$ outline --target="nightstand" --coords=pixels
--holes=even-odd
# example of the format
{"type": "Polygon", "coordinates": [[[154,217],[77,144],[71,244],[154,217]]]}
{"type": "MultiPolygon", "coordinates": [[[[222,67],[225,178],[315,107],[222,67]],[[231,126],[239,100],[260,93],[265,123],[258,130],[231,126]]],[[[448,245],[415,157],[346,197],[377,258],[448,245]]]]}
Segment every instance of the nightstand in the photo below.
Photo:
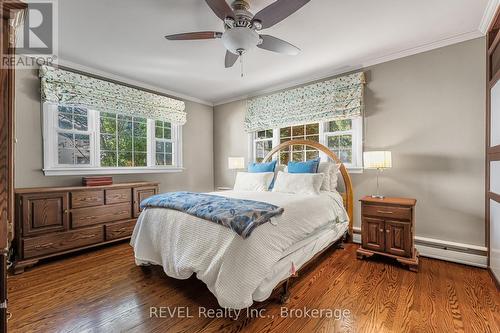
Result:
{"type": "Polygon", "coordinates": [[[418,271],[418,258],[419,254],[414,245],[415,225],[415,212],[416,200],[407,198],[392,198],[388,197],[382,199],[366,196],[361,199],[361,229],[362,245],[357,251],[357,256],[359,260],[365,257],[370,257],[375,254],[390,257],[395,259],[401,263],[408,266],[411,271],[418,271]]]}

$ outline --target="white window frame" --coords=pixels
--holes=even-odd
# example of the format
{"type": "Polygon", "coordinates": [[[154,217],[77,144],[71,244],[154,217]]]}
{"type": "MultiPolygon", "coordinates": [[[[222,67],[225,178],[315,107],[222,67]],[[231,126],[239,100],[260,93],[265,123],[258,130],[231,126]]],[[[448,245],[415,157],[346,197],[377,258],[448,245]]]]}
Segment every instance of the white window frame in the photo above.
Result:
{"type": "MultiPolygon", "coordinates": [[[[326,130],[328,122],[319,122],[319,140],[322,145],[327,146],[328,137],[333,135],[352,134],[352,163],[344,163],[350,173],[363,173],[363,162],[362,158],[363,150],[363,121],[362,117],[355,117],[350,119],[352,120],[352,129],[348,131],[328,132],[326,130]]],[[[256,162],[256,151],[255,147],[257,141],[268,140],[270,139],[260,139],[256,138],[257,132],[253,132],[248,134],[249,145],[248,143],[249,151],[249,161],[256,162]]],[[[280,128],[273,128],[273,149],[280,144],[280,128]]],[[[328,160],[327,155],[320,151],[320,158],[323,160],[328,160]]],[[[278,158],[276,154],[273,158],[274,159],[278,158]]]]}
{"type": "Polygon", "coordinates": [[[46,176],[89,175],[135,174],[152,173],[162,173],[181,172],[184,170],[182,156],[182,126],[172,124],[172,132],[173,152],[172,156],[173,162],[173,166],[156,166],[156,162],[155,145],[156,141],[155,134],[155,121],[148,118],[147,123],[148,129],[147,133],[148,143],[148,162],[146,167],[100,167],[100,120],[99,111],[87,108],[88,116],[88,132],[83,132],[72,130],[68,131],[59,129],[58,120],[58,104],[46,103],[42,104],[44,161],[43,171],[46,176]],[[90,134],[90,155],[91,163],[88,165],[60,165],[58,162],[58,132],[68,132],[86,134],[90,134]]]}

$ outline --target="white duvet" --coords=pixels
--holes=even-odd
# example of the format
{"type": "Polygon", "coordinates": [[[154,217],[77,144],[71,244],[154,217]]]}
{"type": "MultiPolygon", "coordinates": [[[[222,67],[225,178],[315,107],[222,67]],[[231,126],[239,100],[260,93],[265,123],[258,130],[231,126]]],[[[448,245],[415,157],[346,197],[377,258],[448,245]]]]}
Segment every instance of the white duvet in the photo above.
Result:
{"type": "Polygon", "coordinates": [[[195,273],[198,279],[202,280],[216,297],[221,307],[239,309],[251,306],[253,302],[252,295],[277,263],[291,247],[319,230],[348,220],[347,214],[342,204],[342,198],[338,192],[323,192],[319,195],[304,195],[273,192],[244,192],[226,191],[213,194],[229,197],[267,202],[284,208],[283,214],[256,228],[248,238],[244,239],[229,228],[178,211],[161,208],[149,208],[141,213],[131,239],[137,265],[152,264],[161,265],[168,276],[185,280],[195,273]]]}

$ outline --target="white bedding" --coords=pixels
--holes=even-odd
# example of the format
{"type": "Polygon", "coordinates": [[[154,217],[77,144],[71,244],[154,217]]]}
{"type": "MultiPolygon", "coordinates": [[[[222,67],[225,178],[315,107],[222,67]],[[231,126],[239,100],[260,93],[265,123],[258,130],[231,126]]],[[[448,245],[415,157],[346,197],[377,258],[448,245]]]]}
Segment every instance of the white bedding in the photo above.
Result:
{"type": "MultiPolygon", "coordinates": [[[[131,239],[137,264],[154,264],[161,265],[168,276],[180,279],[187,279],[195,272],[198,279],[202,280],[216,297],[221,307],[239,309],[251,306],[254,299],[253,295],[272,273],[275,266],[289,251],[295,245],[328,226],[348,221],[347,214],[342,204],[342,197],[336,192],[323,192],[319,195],[304,195],[273,192],[244,192],[226,191],[213,194],[236,198],[267,202],[284,208],[283,214],[256,228],[248,238],[244,239],[228,228],[181,212],[162,208],[148,208],[140,215],[131,239]]],[[[255,297],[262,301],[268,288],[255,297]]]]}

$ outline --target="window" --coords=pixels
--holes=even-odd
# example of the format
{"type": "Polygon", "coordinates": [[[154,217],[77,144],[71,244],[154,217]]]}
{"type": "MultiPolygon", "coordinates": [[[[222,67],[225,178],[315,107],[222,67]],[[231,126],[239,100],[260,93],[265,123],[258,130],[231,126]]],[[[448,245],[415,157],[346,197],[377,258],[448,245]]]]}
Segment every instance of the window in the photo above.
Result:
{"type": "MultiPolygon", "coordinates": [[[[362,170],[362,118],[356,118],[318,123],[313,123],[276,129],[270,129],[253,133],[252,155],[252,161],[261,162],[264,156],[276,146],[281,143],[292,140],[304,139],[318,142],[326,146],[339,157],[339,158],[351,171],[362,170]]],[[[326,159],[324,154],[313,148],[301,145],[295,145],[280,151],[278,156],[279,164],[285,165],[290,161],[303,161],[313,159],[319,157],[326,159]]]]}
{"type": "Polygon", "coordinates": [[[272,129],[270,130],[265,130],[256,132],[254,142],[253,149],[255,153],[255,157],[254,160],[259,163],[263,161],[266,155],[272,150],[273,146],[273,140],[274,134],[272,129]]]}
{"type": "Polygon", "coordinates": [[[172,127],[170,123],[162,121],[155,121],[155,141],[156,165],[161,166],[168,166],[172,165],[173,161],[173,150],[172,131],[172,127]]]}
{"type": "Polygon", "coordinates": [[[181,145],[181,127],[162,121],[156,121],[144,118],[87,109],[82,107],[67,107],[44,103],[44,170],[46,175],[103,174],[145,172],[167,172],[178,171],[182,170],[181,145]]]}

